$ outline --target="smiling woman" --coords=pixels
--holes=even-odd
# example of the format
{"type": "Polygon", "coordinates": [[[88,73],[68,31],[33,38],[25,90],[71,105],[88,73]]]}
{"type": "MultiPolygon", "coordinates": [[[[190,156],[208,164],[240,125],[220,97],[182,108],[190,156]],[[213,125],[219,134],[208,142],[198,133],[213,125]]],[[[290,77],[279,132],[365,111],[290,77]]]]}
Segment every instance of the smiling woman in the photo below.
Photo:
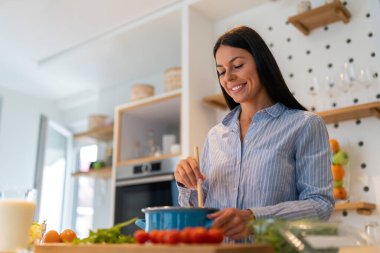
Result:
{"type": "Polygon", "coordinates": [[[309,218],[325,220],[329,218],[334,206],[332,191],[332,177],[330,167],[330,152],[327,131],[322,119],[315,114],[309,112],[293,97],[284,80],[273,56],[263,40],[252,28],[242,26],[232,29],[220,37],[215,44],[214,51],[217,73],[222,91],[231,112],[227,114],[223,121],[211,129],[207,136],[200,166],[192,157],[183,160],[177,165],[175,176],[178,184],[180,206],[197,205],[196,183],[199,179],[204,180],[203,187],[205,207],[221,209],[207,216],[213,220],[212,227],[222,228],[226,236],[235,240],[243,239],[252,232],[247,226],[248,221],[252,219],[280,218],[287,219],[309,218]]]}

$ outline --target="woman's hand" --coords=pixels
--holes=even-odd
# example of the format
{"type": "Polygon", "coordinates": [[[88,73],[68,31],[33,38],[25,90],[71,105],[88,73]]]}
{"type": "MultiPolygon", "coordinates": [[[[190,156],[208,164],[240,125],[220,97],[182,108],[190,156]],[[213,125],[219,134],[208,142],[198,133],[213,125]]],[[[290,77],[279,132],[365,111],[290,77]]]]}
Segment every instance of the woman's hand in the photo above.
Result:
{"type": "Polygon", "coordinates": [[[249,210],[242,210],[235,208],[227,208],[208,215],[208,219],[213,219],[212,228],[221,228],[226,236],[228,236],[235,240],[244,238],[252,233],[252,229],[248,225],[249,221],[253,218],[253,213],[249,210]]]}
{"type": "Polygon", "coordinates": [[[181,183],[186,187],[190,189],[196,189],[197,184],[197,180],[200,179],[205,180],[205,176],[201,173],[197,162],[193,157],[189,157],[186,159],[184,159],[180,161],[176,167],[175,174],[174,172],[175,179],[176,181],[181,183]]]}

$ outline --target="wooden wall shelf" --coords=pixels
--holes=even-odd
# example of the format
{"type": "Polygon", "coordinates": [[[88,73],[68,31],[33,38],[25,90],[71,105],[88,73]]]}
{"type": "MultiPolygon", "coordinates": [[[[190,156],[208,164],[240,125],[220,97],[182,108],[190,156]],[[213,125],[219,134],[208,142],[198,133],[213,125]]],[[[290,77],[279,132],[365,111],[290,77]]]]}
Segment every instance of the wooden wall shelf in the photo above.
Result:
{"type": "MultiPolygon", "coordinates": [[[[356,105],[351,106],[342,108],[334,109],[325,111],[317,112],[324,120],[326,124],[333,123],[350,120],[355,120],[361,118],[372,117],[376,117],[380,119],[380,101],[376,101],[378,102],[374,102],[356,105]]],[[[223,96],[220,92],[219,94],[208,96],[203,99],[204,102],[212,106],[216,107],[220,109],[227,109],[227,106],[223,96]]]]}
{"type": "Polygon", "coordinates": [[[335,208],[336,211],[342,211],[347,210],[345,211],[352,210],[356,210],[358,214],[366,215],[370,215],[372,212],[372,211],[376,209],[376,204],[369,203],[365,202],[349,202],[345,203],[336,203],[335,208]]]}
{"type": "Polygon", "coordinates": [[[88,140],[94,140],[92,139],[103,141],[112,141],[113,137],[113,125],[109,126],[97,128],[86,132],[84,132],[77,134],[74,135],[74,139],[79,141],[88,140]]]}
{"type": "Polygon", "coordinates": [[[97,169],[93,169],[88,172],[78,172],[72,173],[72,176],[77,177],[91,177],[105,179],[110,178],[112,174],[112,167],[102,167],[104,168],[97,169]]]}
{"type": "Polygon", "coordinates": [[[349,22],[351,15],[347,8],[338,0],[337,0],[332,3],[323,5],[323,6],[306,11],[294,16],[288,18],[288,22],[292,24],[304,34],[307,35],[314,29],[325,26],[332,23],[336,22],[341,21],[345,24],[349,22]]]}
{"type": "Polygon", "coordinates": [[[127,161],[122,161],[118,162],[116,166],[118,167],[130,165],[134,164],[138,164],[149,163],[155,161],[163,160],[180,156],[180,153],[175,153],[177,154],[167,154],[159,156],[152,156],[139,158],[126,160],[127,161]]]}
{"type": "Polygon", "coordinates": [[[332,123],[336,123],[342,121],[359,119],[360,118],[372,117],[376,117],[380,120],[380,101],[376,102],[374,102],[363,104],[355,105],[347,107],[330,110],[319,112],[318,113],[324,120],[327,124],[332,123]]]}

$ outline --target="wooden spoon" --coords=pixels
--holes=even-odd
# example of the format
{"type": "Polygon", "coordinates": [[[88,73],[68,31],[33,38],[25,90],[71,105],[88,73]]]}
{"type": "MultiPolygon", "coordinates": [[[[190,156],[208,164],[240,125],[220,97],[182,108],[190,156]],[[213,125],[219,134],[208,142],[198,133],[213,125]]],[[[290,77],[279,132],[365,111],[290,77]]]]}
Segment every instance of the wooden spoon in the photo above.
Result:
{"type": "MultiPolygon", "coordinates": [[[[202,183],[203,183],[201,178],[198,178],[197,181],[197,193],[198,203],[198,207],[204,207],[203,196],[202,183]]],[[[194,157],[198,164],[199,169],[200,168],[199,155],[199,151],[197,146],[195,146],[194,149],[194,157]]]]}

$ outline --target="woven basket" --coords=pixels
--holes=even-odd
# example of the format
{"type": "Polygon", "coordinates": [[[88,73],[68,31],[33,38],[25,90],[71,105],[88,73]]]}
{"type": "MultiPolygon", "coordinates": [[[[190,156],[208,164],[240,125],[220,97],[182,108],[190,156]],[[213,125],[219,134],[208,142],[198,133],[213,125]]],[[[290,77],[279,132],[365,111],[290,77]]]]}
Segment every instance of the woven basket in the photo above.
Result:
{"type": "Polygon", "coordinates": [[[108,117],[109,116],[100,114],[97,114],[93,115],[89,115],[88,120],[88,129],[91,130],[101,127],[103,127],[107,124],[106,123],[108,117]]]}
{"type": "Polygon", "coordinates": [[[152,96],[154,95],[154,86],[149,84],[135,84],[137,85],[133,85],[132,88],[131,100],[134,101],[152,96]]]}
{"type": "Polygon", "coordinates": [[[173,68],[168,68],[165,72],[165,88],[167,92],[181,88],[181,67],[171,67],[173,68]]]}

